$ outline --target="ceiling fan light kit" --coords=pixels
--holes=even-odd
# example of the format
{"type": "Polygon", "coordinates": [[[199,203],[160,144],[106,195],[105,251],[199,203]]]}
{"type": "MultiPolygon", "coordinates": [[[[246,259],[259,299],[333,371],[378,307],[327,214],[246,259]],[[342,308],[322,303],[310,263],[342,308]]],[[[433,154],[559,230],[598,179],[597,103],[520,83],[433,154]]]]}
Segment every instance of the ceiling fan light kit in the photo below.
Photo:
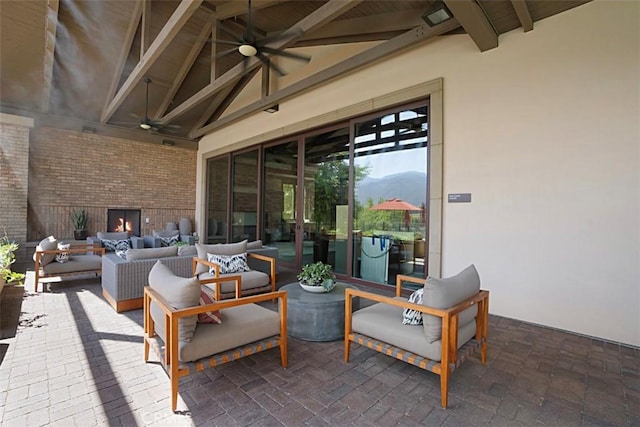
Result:
{"type": "Polygon", "coordinates": [[[253,45],[247,44],[243,44],[238,47],[238,50],[243,56],[248,57],[252,57],[256,55],[258,51],[257,50],[253,45]]]}

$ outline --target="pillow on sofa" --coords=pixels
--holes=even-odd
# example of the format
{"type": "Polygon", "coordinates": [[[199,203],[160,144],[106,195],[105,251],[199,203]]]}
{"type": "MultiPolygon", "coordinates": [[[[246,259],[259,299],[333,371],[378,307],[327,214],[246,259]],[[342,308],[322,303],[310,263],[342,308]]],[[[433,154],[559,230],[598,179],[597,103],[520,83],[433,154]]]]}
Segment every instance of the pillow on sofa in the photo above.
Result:
{"type": "MultiPolygon", "coordinates": [[[[456,275],[445,279],[428,278],[424,286],[423,301],[423,305],[434,308],[445,309],[449,308],[478,293],[480,289],[480,280],[475,266],[472,264],[456,275]]],[[[424,314],[423,319],[424,331],[429,344],[441,339],[442,331],[442,321],[440,317],[424,314]]],[[[459,314],[458,326],[462,327],[474,319],[477,313],[477,305],[473,305],[459,314]]]]}
{"type": "Polygon", "coordinates": [[[179,230],[153,230],[152,233],[153,237],[165,238],[176,237],[176,235],[179,239],[179,230]]]}
{"type": "MultiPolygon", "coordinates": [[[[234,255],[219,255],[207,253],[207,261],[220,265],[219,273],[222,274],[236,273],[240,272],[251,271],[247,263],[247,257],[246,253],[234,255]]],[[[209,273],[214,274],[215,270],[211,266],[209,269],[209,273]]]]}
{"type": "MultiPolygon", "coordinates": [[[[247,239],[237,243],[221,244],[208,244],[210,245],[195,243],[198,258],[206,260],[208,259],[207,254],[226,255],[235,255],[247,252],[247,239]]],[[[196,271],[196,275],[207,272],[208,268],[205,264],[198,263],[196,271]]]]}
{"type": "MultiPolygon", "coordinates": [[[[36,252],[39,251],[56,250],[58,243],[54,236],[49,236],[41,241],[36,247],[36,252]]],[[[40,258],[40,267],[44,267],[50,263],[55,259],[55,254],[42,254],[40,258]]],[[[36,261],[36,255],[34,251],[33,260],[36,261]]]]}
{"type": "Polygon", "coordinates": [[[262,240],[255,240],[257,241],[248,242],[247,245],[247,250],[258,249],[262,248],[263,246],[262,240]]]}
{"type": "Polygon", "coordinates": [[[64,263],[67,262],[70,258],[70,252],[68,252],[71,246],[71,244],[62,242],[57,244],[57,249],[65,252],[61,252],[55,255],[55,260],[60,263],[64,263]]]}
{"type": "Polygon", "coordinates": [[[96,236],[97,236],[98,239],[103,240],[124,240],[129,238],[129,236],[127,232],[98,232],[96,236]]]}
{"type": "MultiPolygon", "coordinates": [[[[403,311],[403,316],[402,325],[423,325],[422,314],[423,313],[416,310],[405,308],[403,311]]],[[[418,304],[422,304],[423,300],[423,293],[424,289],[422,288],[413,292],[409,297],[408,302],[418,304]]]]}
{"type": "Polygon", "coordinates": [[[106,251],[108,252],[125,251],[131,248],[130,243],[128,239],[116,240],[107,239],[103,239],[102,244],[106,251]]]}
{"type": "MultiPolygon", "coordinates": [[[[156,291],[175,309],[180,309],[197,306],[199,305],[201,285],[198,279],[194,277],[188,278],[176,276],[170,268],[164,265],[161,261],[157,261],[152,268],[148,278],[149,286],[156,291]]],[[[180,319],[178,326],[178,339],[181,341],[190,341],[193,336],[196,326],[198,316],[194,315],[180,319]]],[[[164,324],[164,319],[161,314],[154,316],[155,323],[162,322],[161,328],[164,324]]],[[[158,312],[160,308],[156,307],[152,312],[158,312]]]]}
{"type": "MultiPolygon", "coordinates": [[[[198,313],[198,323],[207,323],[222,324],[222,315],[219,309],[214,311],[210,311],[203,313],[198,313]]],[[[203,285],[201,289],[200,300],[200,305],[204,305],[211,304],[216,302],[215,295],[215,291],[203,285]]]]}
{"type": "Polygon", "coordinates": [[[136,260],[155,259],[160,258],[177,256],[178,250],[178,246],[172,246],[170,247],[156,248],[134,249],[130,249],[126,251],[126,259],[130,261],[136,260]]]}
{"type": "Polygon", "coordinates": [[[197,256],[197,251],[195,246],[193,245],[181,245],[183,246],[178,246],[178,256],[190,256],[192,257],[197,256]]]}

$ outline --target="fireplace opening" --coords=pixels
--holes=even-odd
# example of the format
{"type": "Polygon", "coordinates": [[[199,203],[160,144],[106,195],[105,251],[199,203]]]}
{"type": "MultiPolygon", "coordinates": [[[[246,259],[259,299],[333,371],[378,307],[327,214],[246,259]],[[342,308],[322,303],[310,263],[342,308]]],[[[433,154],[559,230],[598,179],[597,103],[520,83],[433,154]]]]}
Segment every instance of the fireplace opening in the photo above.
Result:
{"type": "Polygon", "coordinates": [[[141,215],[141,210],[129,209],[107,209],[107,222],[108,232],[122,232],[126,231],[131,237],[131,235],[140,237],[141,215]]]}

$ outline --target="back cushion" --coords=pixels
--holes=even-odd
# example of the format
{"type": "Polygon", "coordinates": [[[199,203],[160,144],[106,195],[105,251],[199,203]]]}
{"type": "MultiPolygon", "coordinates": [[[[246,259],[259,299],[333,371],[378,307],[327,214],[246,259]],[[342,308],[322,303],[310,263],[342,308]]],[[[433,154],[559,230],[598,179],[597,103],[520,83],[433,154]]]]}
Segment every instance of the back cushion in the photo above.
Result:
{"type": "Polygon", "coordinates": [[[255,240],[257,241],[248,242],[247,245],[247,250],[254,249],[259,249],[263,247],[263,245],[262,240],[255,240]]]}
{"type": "MultiPolygon", "coordinates": [[[[194,277],[186,278],[176,276],[170,268],[166,266],[159,260],[155,264],[150,271],[148,281],[151,288],[155,290],[175,309],[179,309],[197,306],[199,305],[201,285],[198,279],[194,277]]],[[[196,326],[198,316],[194,315],[179,319],[178,330],[178,336],[180,341],[190,341],[193,336],[196,326]]],[[[159,329],[163,331],[164,323],[164,318],[160,309],[152,302],[152,314],[156,323],[161,325],[159,329]]]]}
{"type": "MultiPolygon", "coordinates": [[[[52,236],[49,236],[41,241],[36,247],[36,251],[56,250],[58,243],[56,239],[52,236]]],[[[52,262],[55,258],[57,254],[43,254],[40,258],[40,266],[43,267],[48,264],[52,262]]],[[[33,259],[35,262],[36,256],[34,252],[33,259]]]]}
{"type": "MultiPolygon", "coordinates": [[[[214,244],[208,245],[196,243],[196,249],[198,258],[205,260],[209,259],[208,258],[207,254],[224,255],[235,255],[243,253],[246,253],[247,247],[247,240],[242,241],[242,242],[226,244],[214,244]]],[[[196,275],[207,272],[208,268],[205,264],[198,263],[196,271],[196,275]]]]}
{"type": "Polygon", "coordinates": [[[179,236],[179,230],[153,230],[152,233],[154,237],[168,238],[173,237],[179,236]]]}
{"type": "MultiPolygon", "coordinates": [[[[471,265],[456,275],[445,279],[438,279],[430,277],[425,281],[423,296],[423,305],[434,308],[443,309],[449,308],[477,294],[480,289],[480,279],[474,265],[471,265]]],[[[423,314],[423,319],[424,331],[428,342],[432,343],[441,339],[442,331],[442,319],[436,316],[423,314]]],[[[473,305],[459,314],[459,327],[464,326],[475,318],[477,314],[477,305],[473,305]]]]}
{"type": "Polygon", "coordinates": [[[178,250],[178,246],[173,246],[169,247],[154,248],[136,249],[131,249],[127,250],[126,255],[126,260],[139,260],[160,258],[177,256],[178,250]]]}
{"type": "Polygon", "coordinates": [[[126,232],[98,232],[97,234],[97,238],[101,240],[121,240],[128,239],[129,237],[128,233],[126,232]]]}

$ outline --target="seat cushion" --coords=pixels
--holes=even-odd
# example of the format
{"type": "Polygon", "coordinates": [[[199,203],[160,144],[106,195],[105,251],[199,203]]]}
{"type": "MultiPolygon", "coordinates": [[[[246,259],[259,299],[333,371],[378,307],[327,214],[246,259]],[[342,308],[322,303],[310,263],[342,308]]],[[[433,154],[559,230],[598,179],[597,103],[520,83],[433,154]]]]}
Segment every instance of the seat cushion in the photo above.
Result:
{"type": "MultiPolygon", "coordinates": [[[[264,287],[270,285],[270,277],[266,274],[262,272],[254,270],[239,273],[221,274],[220,277],[240,275],[242,278],[241,289],[244,291],[264,287]]],[[[235,282],[231,281],[221,283],[221,293],[224,294],[235,293],[235,282]]],[[[216,277],[208,271],[197,276],[202,281],[216,277]]],[[[215,284],[206,284],[211,289],[215,289],[215,284]]]]}
{"type": "Polygon", "coordinates": [[[180,342],[179,349],[179,360],[183,362],[193,361],[250,343],[280,334],[280,318],[278,313],[255,304],[246,304],[241,306],[226,308],[223,311],[224,320],[222,324],[197,324],[193,337],[189,343],[180,342]]]}
{"type": "MultiPolygon", "coordinates": [[[[180,309],[198,306],[200,297],[200,283],[196,277],[187,278],[176,276],[171,269],[158,260],[152,268],[149,274],[149,286],[156,291],[175,309],[180,309]]],[[[197,319],[197,315],[180,318],[178,328],[178,336],[180,341],[190,341],[193,336],[195,330],[197,319]]],[[[151,313],[157,330],[162,339],[166,342],[164,327],[164,314],[154,301],[151,305],[151,313]]]]}
{"type": "MultiPolygon", "coordinates": [[[[352,330],[356,332],[390,344],[399,349],[411,352],[435,361],[441,361],[441,340],[430,341],[425,338],[422,325],[402,325],[401,322],[403,309],[389,304],[378,303],[352,313],[352,330]]],[[[475,320],[459,328],[458,343],[458,349],[475,335],[475,320]]]]}
{"type": "MultiPolygon", "coordinates": [[[[195,244],[198,258],[205,260],[207,260],[207,254],[226,255],[234,255],[248,252],[247,251],[247,240],[242,241],[242,242],[226,244],[195,244]]],[[[196,274],[199,275],[208,271],[208,266],[198,263],[196,270],[196,274]]]]}
{"type": "Polygon", "coordinates": [[[43,270],[46,275],[50,275],[89,271],[102,270],[102,257],[97,255],[78,255],[74,254],[64,263],[53,262],[46,265],[43,270]]]}
{"type": "MultiPolygon", "coordinates": [[[[478,293],[480,289],[480,280],[476,269],[474,265],[470,265],[455,276],[443,279],[438,279],[430,277],[425,281],[422,304],[429,307],[441,309],[446,309],[454,306],[478,293]]],[[[424,332],[429,342],[435,342],[441,338],[442,330],[442,319],[436,316],[424,314],[423,319],[424,332]]],[[[463,326],[474,320],[477,314],[477,304],[459,313],[459,325],[463,326]]]]}

